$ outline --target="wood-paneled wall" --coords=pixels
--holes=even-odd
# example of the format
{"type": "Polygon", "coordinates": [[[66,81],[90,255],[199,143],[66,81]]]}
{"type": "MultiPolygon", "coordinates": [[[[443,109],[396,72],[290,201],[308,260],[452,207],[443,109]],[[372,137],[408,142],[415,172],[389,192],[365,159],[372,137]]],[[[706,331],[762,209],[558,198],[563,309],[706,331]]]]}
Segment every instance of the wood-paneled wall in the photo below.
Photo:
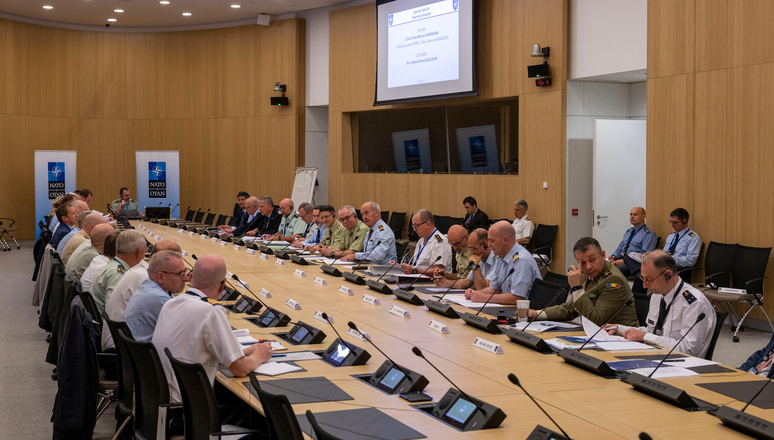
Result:
{"type": "MultiPolygon", "coordinates": [[[[764,0],[648,0],[648,133],[647,192],[648,224],[663,237],[672,231],[667,222],[670,211],[681,205],[691,213],[690,226],[699,233],[705,244],[714,241],[765,247],[774,247],[774,205],[771,200],[774,183],[774,33],[770,23],[774,10],[774,3],[764,0]]],[[[774,261],[771,257],[767,271],[765,307],[770,316],[774,311],[774,282],[771,278],[774,261]]],[[[757,310],[750,316],[764,318],[757,310]]]]}
{"type": "Polygon", "coordinates": [[[478,20],[478,81],[479,93],[477,97],[388,106],[373,107],[376,67],[376,13],[374,3],[330,12],[330,83],[329,140],[330,200],[333,205],[351,204],[357,206],[369,200],[376,200],[385,210],[410,212],[423,207],[439,215],[463,216],[462,199],[472,194],[491,218],[513,218],[513,202],[522,198],[530,202],[529,216],[537,223],[560,225],[554,248],[555,270],[563,271],[565,202],[565,127],[567,20],[567,0],[536,1],[524,0],[480,0],[478,20]],[[512,98],[519,96],[519,152],[520,174],[516,176],[366,174],[353,174],[352,129],[352,112],[472,102],[490,99],[512,98]],[[529,56],[534,42],[551,48],[552,87],[536,88],[533,80],[527,78],[526,66],[543,61],[529,56]],[[543,182],[548,182],[548,189],[543,189],[543,182]]]}
{"type": "Polygon", "coordinates": [[[126,33],[88,32],[38,26],[0,19],[0,155],[0,217],[17,218],[20,239],[35,237],[33,150],[59,149],[78,150],[77,186],[94,191],[93,208],[104,211],[105,203],[117,198],[118,187],[127,186],[135,193],[135,150],[180,150],[181,207],[198,207],[231,214],[238,190],[276,197],[289,197],[296,165],[303,162],[305,75],[305,22],[297,19],[274,22],[269,26],[247,26],[214,30],[168,33],[126,33]],[[269,97],[279,95],[272,88],[277,81],[287,85],[288,107],[270,106],[269,97]]]}

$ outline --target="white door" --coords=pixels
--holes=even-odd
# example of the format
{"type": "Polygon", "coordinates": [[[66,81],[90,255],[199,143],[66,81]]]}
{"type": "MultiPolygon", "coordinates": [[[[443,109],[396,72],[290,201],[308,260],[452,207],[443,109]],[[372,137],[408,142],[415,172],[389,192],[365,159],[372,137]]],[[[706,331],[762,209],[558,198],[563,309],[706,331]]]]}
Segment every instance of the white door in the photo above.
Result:
{"type": "Polygon", "coordinates": [[[630,228],[629,213],[633,206],[645,206],[646,200],[646,120],[624,120],[596,119],[594,123],[593,150],[593,237],[597,239],[608,256],[616,249],[622,238],[626,229],[630,228]]]}

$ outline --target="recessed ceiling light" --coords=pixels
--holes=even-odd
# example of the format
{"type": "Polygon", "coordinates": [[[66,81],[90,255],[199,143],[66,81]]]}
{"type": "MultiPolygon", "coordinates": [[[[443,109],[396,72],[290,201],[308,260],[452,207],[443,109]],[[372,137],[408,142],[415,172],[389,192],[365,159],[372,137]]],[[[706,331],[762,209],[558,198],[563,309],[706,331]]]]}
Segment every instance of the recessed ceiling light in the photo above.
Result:
{"type": "Polygon", "coordinates": [[[107,21],[112,22],[116,22],[117,20],[113,18],[108,18],[107,21]]]}
{"type": "Polygon", "coordinates": [[[125,11],[121,9],[117,9],[115,10],[114,11],[114,12],[118,13],[122,13],[125,11]]]}
{"type": "Polygon", "coordinates": [[[233,4],[232,6],[231,4],[231,8],[241,8],[241,6],[237,4],[233,4]]]}
{"type": "Polygon", "coordinates": [[[170,2],[165,0],[160,1],[160,5],[161,4],[167,5],[171,3],[170,2]]]}
{"type": "Polygon", "coordinates": [[[189,16],[193,15],[189,12],[185,12],[181,14],[184,16],[189,16]]]}
{"type": "Polygon", "coordinates": [[[53,6],[45,5],[47,6],[43,6],[44,9],[53,9],[53,6]]]}

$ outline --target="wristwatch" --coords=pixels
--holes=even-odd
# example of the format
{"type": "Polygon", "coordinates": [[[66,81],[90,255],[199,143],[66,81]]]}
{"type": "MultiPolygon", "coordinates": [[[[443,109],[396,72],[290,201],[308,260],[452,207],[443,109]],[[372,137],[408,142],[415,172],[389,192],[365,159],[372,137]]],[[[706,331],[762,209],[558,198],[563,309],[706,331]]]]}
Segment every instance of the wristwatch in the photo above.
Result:
{"type": "Polygon", "coordinates": [[[573,292],[575,292],[582,289],[582,285],[578,285],[571,288],[572,293],[573,292]]]}
{"type": "Polygon", "coordinates": [[[471,266],[471,270],[475,270],[480,268],[480,265],[478,264],[474,264],[471,266]]]}
{"type": "Polygon", "coordinates": [[[418,273],[416,268],[413,268],[412,270],[412,274],[416,274],[418,273]]]}
{"type": "Polygon", "coordinates": [[[333,250],[330,255],[330,258],[335,258],[335,253],[333,250]]]}

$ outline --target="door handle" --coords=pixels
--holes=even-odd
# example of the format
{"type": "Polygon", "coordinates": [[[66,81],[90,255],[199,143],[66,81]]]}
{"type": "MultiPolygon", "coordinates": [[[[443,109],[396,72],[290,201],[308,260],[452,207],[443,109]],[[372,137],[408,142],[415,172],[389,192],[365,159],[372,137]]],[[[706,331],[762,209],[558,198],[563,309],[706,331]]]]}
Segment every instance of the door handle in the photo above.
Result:
{"type": "Polygon", "coordinates": [[[604,219],[608,218],[608,216],[604,216],[598,215],[595,217],[599,220],[600,219],[604,219]]]}

